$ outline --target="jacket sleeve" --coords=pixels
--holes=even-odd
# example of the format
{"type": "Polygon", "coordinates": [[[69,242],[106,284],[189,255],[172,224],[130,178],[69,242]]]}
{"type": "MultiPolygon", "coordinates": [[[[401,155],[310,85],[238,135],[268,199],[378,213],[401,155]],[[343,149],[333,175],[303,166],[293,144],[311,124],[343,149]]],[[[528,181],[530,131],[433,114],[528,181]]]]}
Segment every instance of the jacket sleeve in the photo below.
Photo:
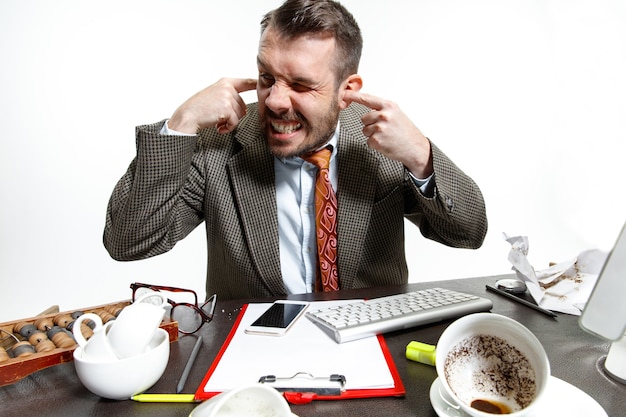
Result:
{"type": "Polygon", "coordinates": [[[134,260],[148,258],[168,251],[180,240],[190,233],[203,220],[202,209],[202,178],[193,167],[192,159],[197,137],[164,136],[159,134],[163,122],[136,127],[137,155],[112,192],[107,209],[103,240],[105,246],[111,257],[117,260],[134,260]]]}
{"type": "Polygon", "coordinates": [[[454,247],[473,249],[479,248],[482,244],[486,235],[488,225],[485,204],[482,193],[476,183],[451,161],[438,147],[431,143],[435,176],[433,177],[434,183],[432,196],[424,196],[411,180],[413,197],[407,201],[413,201],[413,205],[407,208],[406,218],[415,224],[419,226],[422,235],[429,239],[454,247]]]}

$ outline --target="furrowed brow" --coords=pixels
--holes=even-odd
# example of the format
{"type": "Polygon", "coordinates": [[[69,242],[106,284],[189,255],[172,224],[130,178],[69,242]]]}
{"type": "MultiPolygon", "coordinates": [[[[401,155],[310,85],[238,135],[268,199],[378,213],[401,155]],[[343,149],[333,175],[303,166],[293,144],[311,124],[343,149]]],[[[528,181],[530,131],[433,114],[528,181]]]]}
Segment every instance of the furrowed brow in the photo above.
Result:
{"type": "MultiPolygon", "coordinates": [[[[290,84],[297,84],[313,88],[319,84],[319,82],[304,76],[296,76],[289,79],[283,79],[290,84]]],[[[275,75],[266,63],[257,55],[257,64],[261,71],[266,71],[270,74],[267,75],[275,75]]]]}

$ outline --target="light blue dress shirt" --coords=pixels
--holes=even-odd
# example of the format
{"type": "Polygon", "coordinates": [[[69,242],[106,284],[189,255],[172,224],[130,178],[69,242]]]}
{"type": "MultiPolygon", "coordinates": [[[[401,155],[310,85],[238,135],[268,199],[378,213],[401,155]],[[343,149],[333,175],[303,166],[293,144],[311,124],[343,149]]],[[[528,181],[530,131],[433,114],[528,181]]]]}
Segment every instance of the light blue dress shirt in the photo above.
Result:
{"type": "MultiPolygon", "coordinates": [[[[317,248],[315,229],[315,184],[317,169],[314,165],[299,157],[274,158],[277,212],[277,217],[279,228],[279,242],[281,271],[285,287],[288,293],[293,294],[313,292],[316,275],[317,248]]],[[[339,123],[334,134],[328,142],[318,149],[331,145],[332,149],[329,170],[330,179],[335,192],[337,191],[338,174],[337,163],[337,144],[339,129],[339,123]]],[[[425,179],[420,179],[410,176],[424,194],[433,175],[425,179]]],[[[190,135],[168,129],[167,120],[160,133],[166,135],[190,135]]]]}

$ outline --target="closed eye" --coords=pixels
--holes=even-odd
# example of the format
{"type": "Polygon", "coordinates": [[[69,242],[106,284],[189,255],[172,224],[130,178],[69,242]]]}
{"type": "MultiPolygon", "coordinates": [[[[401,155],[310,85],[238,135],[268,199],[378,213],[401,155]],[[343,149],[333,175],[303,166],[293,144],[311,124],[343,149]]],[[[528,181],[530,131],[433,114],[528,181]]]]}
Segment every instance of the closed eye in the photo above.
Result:
{"type": "Polygon", "coordinates": [[[307,85],[299,83],[292,83],[291,86],[292,89],[297,92],[304,93],[313,90],[313,88],[312,88],[307,85]]]}
{"type": "Polygon", "coordinates": [[[272,86],[275,82],[275,78],[269,74],[265,73],[260,73],[259,76],[259,81],[264,87],[268,87],[272,86]]]}

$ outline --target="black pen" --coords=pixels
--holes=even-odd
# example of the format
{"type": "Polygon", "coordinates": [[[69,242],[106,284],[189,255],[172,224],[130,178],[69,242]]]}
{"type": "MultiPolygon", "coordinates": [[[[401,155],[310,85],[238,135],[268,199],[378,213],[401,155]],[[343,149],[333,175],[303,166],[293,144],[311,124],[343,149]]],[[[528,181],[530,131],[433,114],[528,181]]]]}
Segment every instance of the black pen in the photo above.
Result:
{"type": "Polygon", "coordinates": [[[513,300],[542,313],[551,317],[555,318],[559,317],[553,312],[545,309],[535,304],[514,295],[502,290],[496,288],[486,284],[486,289],[513,300]]]}

